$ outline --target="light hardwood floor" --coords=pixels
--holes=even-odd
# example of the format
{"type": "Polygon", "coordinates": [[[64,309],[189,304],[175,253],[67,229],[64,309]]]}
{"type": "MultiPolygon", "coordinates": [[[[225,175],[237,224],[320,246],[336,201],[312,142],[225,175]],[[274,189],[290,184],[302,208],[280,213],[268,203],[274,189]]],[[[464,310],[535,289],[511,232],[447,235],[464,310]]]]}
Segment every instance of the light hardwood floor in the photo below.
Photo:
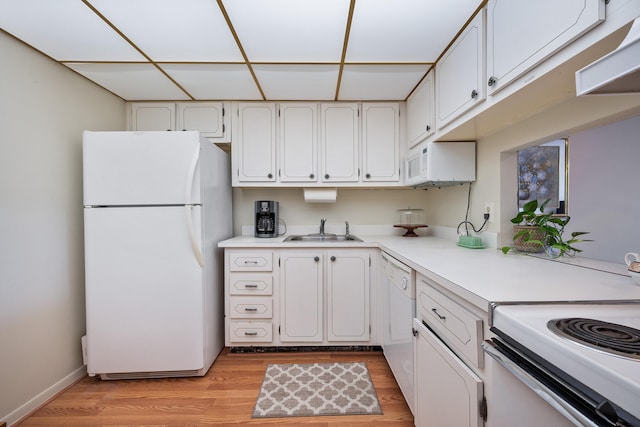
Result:
{"type": "Polygon", "coordinates": [[[206,376],[197,378],[103,381],[96,378],[86,377],[21,422],[19,426],[142,426],[146,426],[253,425],[299,425],[319,427],[338,426],[413,426],[413,417],[381,352],[333,352],[233,354],[225,348],[206,376]],[[380,415],[332,416],[261,419],[252,419],[251,415],[262,381],[267,364],[273,363],[356,362],[366,362],[384,414],[380,415]]]}

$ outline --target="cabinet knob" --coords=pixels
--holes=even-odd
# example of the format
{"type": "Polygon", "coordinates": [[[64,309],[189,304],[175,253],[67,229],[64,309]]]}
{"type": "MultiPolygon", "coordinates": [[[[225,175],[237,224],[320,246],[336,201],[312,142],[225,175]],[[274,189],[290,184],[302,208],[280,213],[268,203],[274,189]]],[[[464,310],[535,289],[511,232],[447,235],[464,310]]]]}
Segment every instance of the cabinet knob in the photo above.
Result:
{"type": "Polygon", "coordinates": [[[371,177],[371,174],[369,173],[368,173],[364,176],[368,179],[372,178],[371,177]]]}
{"type": "Polygon", "coordinates": [[[429,125],[426,126],[426,131],[430,131],[431,130],[431,126],[429,125]]]}
{"type": "Polygon", "coordinates": [[[478,97],[478,93],[475,89],[473,90],[472,90],[471,94],[471,98],[474,99],[478,97]]]}
{"type": "Polygon", "coordinates": [[[330,175],[329,174],[325,174],[324,177],[325,179],[329,179],[330,175]]]}
{"type": "Polygon", "coordinates": [[[497,79],[493,76],[488,79],[488,86],[490,86],[490,87],[496,84],[497,83],[497,79]]]}
{"type": "Polygon", "coordinates": [[[315,177],[315,176],[312,172],[309,176],[310,179],[314,179],[315,177]]]}
{"type": "Polygon", "coordinates": [[[273,174],[271,173],[269,173],[268,176],[269,179],[273,178],[273,174]]]}
{"type": "Polygon", "coordinates": [[[319,262],[320,258],[317,256],[315,256],[314,259],[315,262],[319,262]]]}
{"type": "Polygon", "coordinates": [[[337,261],[336,260],[336,257],[335,256],[331,256],[330,260],[333,262],[337,261]]]}

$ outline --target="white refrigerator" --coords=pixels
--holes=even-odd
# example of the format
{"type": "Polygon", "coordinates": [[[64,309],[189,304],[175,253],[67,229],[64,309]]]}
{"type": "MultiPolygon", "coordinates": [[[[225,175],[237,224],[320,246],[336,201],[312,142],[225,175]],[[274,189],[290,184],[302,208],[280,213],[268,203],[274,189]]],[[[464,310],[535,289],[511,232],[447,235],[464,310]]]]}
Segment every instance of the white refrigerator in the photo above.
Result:
{"type": "Polygon", "coordinates": [[[98,132],[84,131],[83,136],[83,192],[86,296],[86,334],[84,348],[88,374],[106,379],[198,376],[206,373],[224,345],[223,276],[223,255],[216,243],[232,236],[232,211],[229,160],[225,152],[195,132],[98,132]]]}

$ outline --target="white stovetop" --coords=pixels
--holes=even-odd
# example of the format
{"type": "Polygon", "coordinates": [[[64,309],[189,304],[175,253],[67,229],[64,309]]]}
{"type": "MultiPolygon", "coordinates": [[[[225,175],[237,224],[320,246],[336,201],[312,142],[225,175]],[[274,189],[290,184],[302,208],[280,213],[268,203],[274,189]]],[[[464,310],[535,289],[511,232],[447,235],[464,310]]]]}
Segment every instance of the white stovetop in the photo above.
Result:
{"type": "Polygon", "coordinates": [[[355,234],[364,241],[339,243],[283,242],[285,236],[267,239],[250,236],[240,236],[221,242],[219,246],[225,248],[299,248],[376,247],[382,249],[419,272],[434,279],[453,292],[484,310],[488,310],[489,302],[576,301],[640,300],[640,289],[626,273],[626,265],[577,258],[569,264],[544,258],[510,253],[506,255],[495,248],[468,249],[457,246],[455,240],[429,236],[413,238],[384,235],[366,235],[359,232],[355,234]]]}

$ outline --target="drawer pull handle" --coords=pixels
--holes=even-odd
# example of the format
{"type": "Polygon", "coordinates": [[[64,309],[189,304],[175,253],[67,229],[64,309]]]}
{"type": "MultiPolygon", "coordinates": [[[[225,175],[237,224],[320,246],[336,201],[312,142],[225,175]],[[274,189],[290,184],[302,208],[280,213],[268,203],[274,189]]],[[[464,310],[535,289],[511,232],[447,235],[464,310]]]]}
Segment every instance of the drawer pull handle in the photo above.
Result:
{"type": "Polygon", "coordinates": [[[258,310],[257,308],[253,307],[245,307],[244,311],[245,310],[247,312],[257,312],[258,310]]]}
{"type": "Polygon", "coordinates": [[[247,336],[256,336],[259,334],[256,332],[244,332],[244,335],[247,336]]]}
{"type": "Polygon", "coordinates": [[[245,288],[256,288],[259,286],[256,284],[245,284],[245,288]]]}
{"type": "Polygon", "coordinates": [[[244,264],[252,264],[257,265],[258,263],[257,261],[253,260],[246,260],[245,259],[244,264]]]}
{"type": "Polygon", "coordinates": [[[444,320],[446,319],[446,316],[442,316],[442,315],[438,313],[436,308],[432,308],[431,311],[436,314],[436,315],[439,319],[444,320]]]}

